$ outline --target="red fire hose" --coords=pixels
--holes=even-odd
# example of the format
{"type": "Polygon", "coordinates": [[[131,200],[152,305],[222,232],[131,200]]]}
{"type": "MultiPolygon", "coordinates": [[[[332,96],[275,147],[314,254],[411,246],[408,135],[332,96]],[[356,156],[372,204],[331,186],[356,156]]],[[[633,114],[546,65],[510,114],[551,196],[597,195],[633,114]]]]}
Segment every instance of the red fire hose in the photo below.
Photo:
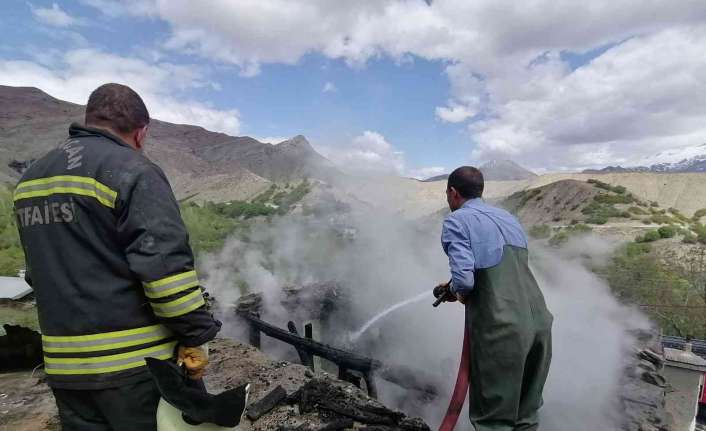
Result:
{"type": "Polygon", "coordinates": [[[464,328],[464,335],[462,353],[457,378],[448,409],[438,431],[452,431],[456,424],[463,408],[464,402],[470,386],[470,340],[468,328],[464,328]]]}

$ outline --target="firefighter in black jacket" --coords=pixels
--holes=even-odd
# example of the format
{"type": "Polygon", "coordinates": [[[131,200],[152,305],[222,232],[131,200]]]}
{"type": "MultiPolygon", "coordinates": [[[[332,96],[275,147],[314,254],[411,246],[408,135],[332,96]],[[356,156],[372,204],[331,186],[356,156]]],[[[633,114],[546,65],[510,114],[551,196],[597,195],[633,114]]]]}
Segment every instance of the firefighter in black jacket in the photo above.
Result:
{"type": "Polygon", "coordinates": [[[117,84],[104,84],[92,93],[86,106],[85,125],[72,124],[66,141],[29,167],[15,190],[14,201],[20,235],[26,258],[28,282],[35,291],[43,343],[45,371],[55,396],[64,430],[154,430],[159,394],[145,366],[144,357],[175,358],[186,365],[187,371],[194,379],[202,376],[207,360],[207,344],[220,329],[220,324],[206,309],[185,227],[169,183],[161,170],[141,154],[149,121],[148,112],[140,96],[128,87],[117,84]]]}

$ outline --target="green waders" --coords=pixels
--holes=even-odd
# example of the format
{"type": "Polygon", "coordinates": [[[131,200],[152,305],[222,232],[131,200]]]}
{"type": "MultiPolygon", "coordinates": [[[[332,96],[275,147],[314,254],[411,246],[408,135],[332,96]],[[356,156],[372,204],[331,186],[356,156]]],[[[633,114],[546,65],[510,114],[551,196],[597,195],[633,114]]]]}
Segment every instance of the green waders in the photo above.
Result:
{"type": "Polygon", "coordinates": [[[501,263],[491,268],[477,270],[475,274],[475,284],[466,307],[466,320],[471,342],[470,399],[470,418],[477,431],[514,431],[539,429],[537,413],[542,404],[542,392],[548,373],[551,360],[551,327],[553,318],[547,308],[542,294],[528,266],[528,253],[526,249],[505,245],[501,263]]]}

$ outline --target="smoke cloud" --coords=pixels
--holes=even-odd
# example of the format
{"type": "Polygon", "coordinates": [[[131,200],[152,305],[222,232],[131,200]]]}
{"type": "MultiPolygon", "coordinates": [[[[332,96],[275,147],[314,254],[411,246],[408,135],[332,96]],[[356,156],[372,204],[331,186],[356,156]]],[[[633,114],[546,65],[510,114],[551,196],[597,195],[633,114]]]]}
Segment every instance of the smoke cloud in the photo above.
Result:
{"type": "MultiPolygon", "coordinates": [[[[405,219],[405,207],[388,210],[385,206],[362,202],[366,190],[357,190],[361,201],[353,199],[342,204],[333,189],[325,200],[319,194],[317,207],[259,224],[245,237],[230,238],[221,252],[201,257],[201,269],[207,274],[206,286],[223,307],[221,314],[225,322],[224,335],[243,339],[243,332],[228,307],[244,292],[262,292],[266,307],[264,319],[283,326],[289,318],[278,302],[281,287],[334,280],[344,287],[350,300],[346,312],[356,317],[356,327],[347,327],[351,320],[333,318],[333,327],[321,329],[330,334],[353,334],[365,322],[390,306],[428,291],[428,298],[397,309],[378,321],[361,335],[356,350],[388,363],[404,365],[434,375],[441,396],[431,402],[382,380],[377,381],[382,401],[409,414],[423,417],[432,428],[437,427],[445,412],[458,367],[463,333],[464,315],[462,307],[456,303],[433,308],[432,287],[449,278],[447,260],[440,246],[441,212],[419,219],[405,219]]],[[[636,311],[619,304],[602,281],[588,269],[610,254],[613,246],[593,237],[575,239],[559,250],[531,244],[531,264],[555,319],[553,333],[554,357],[541,412],[542,431],[619,430],[618,393],[620,378],[634,342],[630,331],[649,328],[647,320],[636,311]]],[[[291,355],[292,348],[275,341],[264,346],[269,354],[291,355]]],[[[350,338],[343,335],[329,341],[341,347],[350,347],[350,338]]],[[[464,415],[457,429],[473,429],[464,415]]]]}

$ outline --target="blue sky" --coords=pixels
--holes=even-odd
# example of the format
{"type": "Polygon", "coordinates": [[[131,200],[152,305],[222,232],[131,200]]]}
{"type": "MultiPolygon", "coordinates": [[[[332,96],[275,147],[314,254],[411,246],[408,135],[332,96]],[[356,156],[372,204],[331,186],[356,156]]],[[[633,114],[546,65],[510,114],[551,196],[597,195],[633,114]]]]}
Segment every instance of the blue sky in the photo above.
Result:
{"type": "MultiPolygon", "coordinates": [[[[302,3],[267,0],[257,2],[132,0],[26,1],[11,0],[0,3],[0,27],[4,32],[0,51],[0,84],[38,86],[56,97],[81,103],[101,79],[122,81],[142,92],[155,117],[171,121],[198,124],[210,129],[260,138],[284,138],[303,133],[325,156],[354,169],[389,171],[401,175],[425,176],[493,158],[511,158],[539,171],[572,169],[639,160],[666,148],[696,145],[703,127],[696,125],[706,109],[688,113],[694,122],[668,121],[663,112],[679,112],[680,106],[655,106],[654,97],[637,91],[641,85],[665,85],[656,93],[686,91],[685,82],[656,84],[647,60],[669,48],[688,50],[704,37],[703,25],[693,24],[706,14],[698,2],[684,2],[693,9],[665,17],[663,23],[653,16],[660,10],[635,15],[627,3],[613,10],[608,1],[595,19],[600,25],[566,25],[566,15],[585,16],[583,9],[567,4],[554,17],[540,10],[508,10],[507,16],[492,14],[493,2],[480,1],[472,7],[455,0],[424,2],[389,0],[346,4],[317,0],[302,3]],[[633,131],[633,122],[659,115],[662,123],[648,126],[654,139],[633,131]],[[662,51],[649,51],[662,43],[662,51]]],[[[689,78],[704,78],[699,60],[670,58],[666,68],[685,70],[689,78]]]]}

